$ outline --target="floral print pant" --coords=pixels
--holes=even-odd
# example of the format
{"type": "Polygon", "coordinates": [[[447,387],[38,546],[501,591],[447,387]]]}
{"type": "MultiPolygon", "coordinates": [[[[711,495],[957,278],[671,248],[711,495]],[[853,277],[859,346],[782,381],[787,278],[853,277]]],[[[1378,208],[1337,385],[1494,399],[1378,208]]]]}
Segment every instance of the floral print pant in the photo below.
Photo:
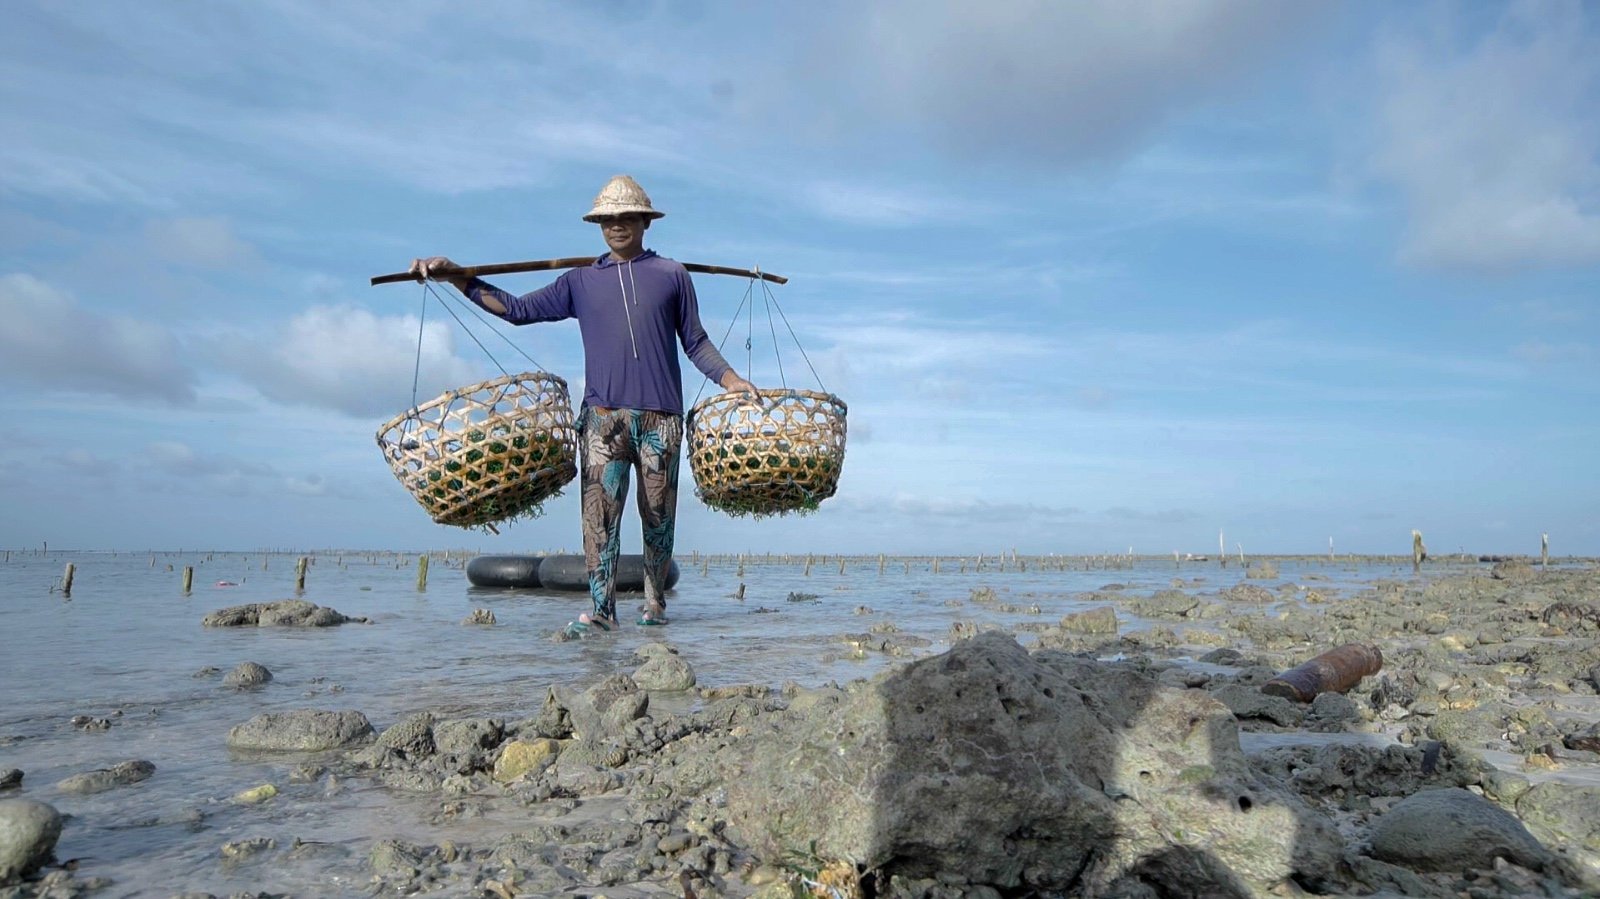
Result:
{"type": "Polygon", "coordinates": [[[638,506],[643,532],[646,604],[651,610],[664,613],[666,602],[663,589],[673,554],[680,449],[683,433],[682,415],[647,410],[594,408],[584,404],[578,419],[584,549],[595,616],[615,620],[615,576],[620,547],[620,525],[629,487],[630,468],[638,471],[640,485],[638,506]]]}

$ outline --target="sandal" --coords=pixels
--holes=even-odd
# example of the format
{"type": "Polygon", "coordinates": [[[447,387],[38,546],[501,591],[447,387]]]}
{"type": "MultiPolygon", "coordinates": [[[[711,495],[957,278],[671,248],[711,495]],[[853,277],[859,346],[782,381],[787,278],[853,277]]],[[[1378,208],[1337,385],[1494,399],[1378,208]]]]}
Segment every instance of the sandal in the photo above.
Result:
{"type": "Polygon", "coordinates": [[[662,610],[646,609],[637,621],[637,625],[643,627],[664,626],[669,623],[662,610]]]}
{"type": "Polygon", "coordinates": [[[568,623],[562,632],[562,636],[568,639],[581,638],[588,635],[592,630],[608,633],[612,631],[616,622],[584,613],[576,620],[568,623]]]}

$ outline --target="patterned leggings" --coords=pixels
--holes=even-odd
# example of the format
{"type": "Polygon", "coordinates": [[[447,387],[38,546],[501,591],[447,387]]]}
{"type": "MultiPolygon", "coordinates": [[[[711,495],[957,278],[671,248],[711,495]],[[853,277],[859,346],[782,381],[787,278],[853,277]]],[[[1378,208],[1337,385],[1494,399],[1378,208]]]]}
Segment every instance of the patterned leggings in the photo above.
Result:
{"type": "Polygon", "coordinates": [[[620,526],[629,486],[629,468],[638,469],[640,485],[638,508],[643,530],[646,604],[655,612],[664,612],[666,603],[663,590],[673,553],[680,448],[683,434],[683,416],[647,410],[592,408],[584,404],[579,417],[583,539],[594,615],[615,620],[615,575],[620,546],[620,526]]]}

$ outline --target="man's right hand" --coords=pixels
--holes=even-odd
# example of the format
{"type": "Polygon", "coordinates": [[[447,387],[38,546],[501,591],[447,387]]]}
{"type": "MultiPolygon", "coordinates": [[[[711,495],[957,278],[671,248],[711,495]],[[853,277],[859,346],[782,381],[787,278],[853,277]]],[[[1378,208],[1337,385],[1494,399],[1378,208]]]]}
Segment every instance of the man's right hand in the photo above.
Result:
{"type": "Polygon", "coordinates": [[[446,257],[438,256],[434,257],[414,259],[409,269],[410,273],[418,275],[425,279],[440,280],[458,280],[452,277],[452,273],[459,273],[461,267],[446,257]]]}

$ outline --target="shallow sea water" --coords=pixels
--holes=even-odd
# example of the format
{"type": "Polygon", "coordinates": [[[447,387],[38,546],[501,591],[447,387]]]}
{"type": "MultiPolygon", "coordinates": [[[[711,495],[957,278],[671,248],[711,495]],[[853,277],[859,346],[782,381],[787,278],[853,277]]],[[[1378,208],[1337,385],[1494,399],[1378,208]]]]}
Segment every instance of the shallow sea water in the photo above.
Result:
{"type": "MultiPolygon", "coordinates": [[[[516,827],[526,808],[435,825],[441,797],[401,793],[361,780],[292,783],[289,774],[306,756],[238,755],[225,747],[227,730],[261,712],[303,708],[360,710],[379,731],[412,712],[430,710],[444,717],[488,716],[513,721],[536,714],[551,683],[585,686],[612,672],[634,670],[636,649],[646,641],[671,641],[694,667],[702,686],[844,682],[904,661],[875,654],[856,659],[841,638],[884,622],[932,642],[927,655],[947,649],[952,625],[1005,626],[1052,623],[1065,613],[1104,604],[1083,594],[1115,584],[1119,596],[1145,595],[1174,586],[1204,596],[1241,582],[1238,564],[1144,559],[1116,567],[1086,559],[1026,559],[1026,570],[988,558],[981,572],[975,558],[909,559],[869,557],[818,557],[807,575],[804,556],[749,558],[700,560],[680,555],[681,580],[670,596],[670,627],[644,629],[625,623],[619,634],[555,643],[549,636],[588,607],[585,593],[474,588],[467,582],[460,559],[433,557],[427,590],[416,589],[416,555],[323,552],[312,557],[302,598],[373,622],[321,629],[200,627],[202,616],[221,607],[294,597],[295,554],[12,553],[0,566],[0,767],[24,770],[23,790],[6,793],[51,803],[70,817],[57,848],[58,859],[81,859],[76,876],[112,878],[112,896],[167,896],[188,890],[218,893],[258,888],[300,895],[361,895],[366,883],[364,856],[378,838],[481,845],[516,827]],[[148,781],[85,797],[55,788],[63,777],[133,759],[151,760],[157,771],[148,781]],[[260,689],[238,691],[222,686],[222,674],[247,659],[267,666],[275,679],[260,689]],[[266,861],[224,862],[222,844],[258,836],[277,840],[266,861]],[[281,795],[257,806],[234,803],[229,797],[269,782],[281,795]],[[490,608],[499,620],[494,628],[461,624],[474,608],[490,608]],[[77,714],[112,720],[108,730],[80,730],[70,722],[77,714]],[[328,844],[291,861],[282,850],[296,840],[328,844]],[[69,561],[77,567],[71,599],[55,590],[69,561]],[[195,567],[193,592],[183,596],[180,577],[184,565],[195,567]],[[997,604],[970,601],[981,587],[996,591],[997,604]],[[791,593],[816,594],[815,601],[790,601],[791,593]]],[[[1315,588],[1336,601],[1379,579],[1410,580],[1409,563],[1278,559],[1279,579],[1250,581],[1276,591],[1285,585],[1315,588]]],[[[618,602],[626,623],[639,598],[625,593],[618,602]]],[[[657,699],[656,709],[684,708],[695,699],[657,699]]]]}

